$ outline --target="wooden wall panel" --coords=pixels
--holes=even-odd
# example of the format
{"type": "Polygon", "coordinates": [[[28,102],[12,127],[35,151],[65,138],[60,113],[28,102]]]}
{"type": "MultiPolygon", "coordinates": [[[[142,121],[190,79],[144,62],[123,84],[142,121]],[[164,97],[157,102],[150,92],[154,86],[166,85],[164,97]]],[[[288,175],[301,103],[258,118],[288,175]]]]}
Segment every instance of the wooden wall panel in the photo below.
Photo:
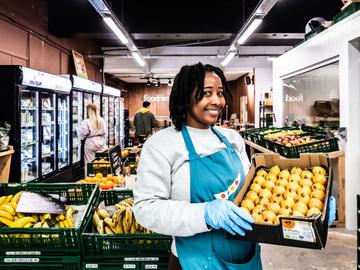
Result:
{"type": "Polygon", "coordinates": [[[28,36],[27,32],[3,20],[0,20],[0,51],[8,54],[16,56],[23,59],[28,59],[28,36]]]}
{"type": "Polygon", "coordinates": [[[45,42],[43,49],[44,49],[41,70],[45,70],[48,72],[55,74],[59,74],[61,73],[60,54],[60,50],[46,43],[45,42]]]}
{"type": "Polygon", "coordinates": [[[11,65],[12,57],[10,55],[0,52],[0,64],[3,65],[11,65]]]}
{"type": "Polygon", "coordinates": [[[60,73],[63,74],[71,74],[70,70],[70,56],[67,54],[63,52],[61,52],[60,55],[60,73]]]}
{"type": "Polygon", "coordinates": [[[28,61],[21,58],[20,58],[13,56],[12,55],[11,61],[11,65],[19,65],[26,66],[27,68],[28,64],[28,61]]]}
{"type": "Polygon", "coordinates": [[[43,60],[44,54],[43,56],[44,46],[44,41],[43,41],[36,37],[32,35],[30,35],[29,38],[29,66],[32,68],[41,70],[41,69],[43,65],[43,60]]]}

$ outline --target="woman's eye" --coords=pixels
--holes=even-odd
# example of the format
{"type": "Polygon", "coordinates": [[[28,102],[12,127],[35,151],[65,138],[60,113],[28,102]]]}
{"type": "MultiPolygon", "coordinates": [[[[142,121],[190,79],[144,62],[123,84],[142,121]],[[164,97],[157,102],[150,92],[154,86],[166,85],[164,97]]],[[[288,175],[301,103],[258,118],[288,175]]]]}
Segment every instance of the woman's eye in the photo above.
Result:
{"type": "Polygon", "coordinates": [[[218,96],[223,96],[225,94],[222,92],[218,92],[218,96]]]}
{"type": "Polygon", "coordinates": [[[207,97],[211,96],[211,92],[209,91],[204,91],[204,96],[208,96],[207,97]]]}

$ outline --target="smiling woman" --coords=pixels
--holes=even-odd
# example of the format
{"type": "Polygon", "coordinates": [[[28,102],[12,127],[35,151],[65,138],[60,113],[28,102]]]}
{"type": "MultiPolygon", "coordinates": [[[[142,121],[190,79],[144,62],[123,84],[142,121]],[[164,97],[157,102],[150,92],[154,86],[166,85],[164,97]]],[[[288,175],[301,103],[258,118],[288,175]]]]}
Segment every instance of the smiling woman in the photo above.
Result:
{"type": "Polygon", "coordinates": [[[230,269],[248,269],[257,270],[262,269],[258,243],[231,239],[226,237],[226,233],[244,235],[247,230],[252,230],[253,219],[245,210],[234,205],[232,201],[243,184],[250,165],[242,138],[236,131],[214,126],[226,103],[231,97],[223,72],[216,66],[198,64],[182,67],[175,79],[170,96],[170,116],[175,126],[160,130],[148,139],[143,147],[137,172],[137,179],[134,191],[135,202],[133,209],[137,221],[144,227],[165,235],[172,235],[174,239],[171,249],[172,255],[169,262],[169,269],[230,269]]]}

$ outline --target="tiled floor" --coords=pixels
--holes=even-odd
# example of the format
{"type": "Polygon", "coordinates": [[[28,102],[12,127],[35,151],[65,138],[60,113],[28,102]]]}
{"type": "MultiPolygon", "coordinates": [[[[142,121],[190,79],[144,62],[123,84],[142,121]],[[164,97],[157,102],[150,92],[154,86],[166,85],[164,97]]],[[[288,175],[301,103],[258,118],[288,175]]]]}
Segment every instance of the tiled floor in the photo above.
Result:
{"type": "Polygon", "coordinates": [[[356,248],[357,242],[356,231],[349,231],[342,229],[330,228],[326,248],[322,250],[317,250],[297,248],[264,244],[262,246],[262,258],[264,270],[351,270],[355,270],[357,263],[357,255],[356,248]]]}

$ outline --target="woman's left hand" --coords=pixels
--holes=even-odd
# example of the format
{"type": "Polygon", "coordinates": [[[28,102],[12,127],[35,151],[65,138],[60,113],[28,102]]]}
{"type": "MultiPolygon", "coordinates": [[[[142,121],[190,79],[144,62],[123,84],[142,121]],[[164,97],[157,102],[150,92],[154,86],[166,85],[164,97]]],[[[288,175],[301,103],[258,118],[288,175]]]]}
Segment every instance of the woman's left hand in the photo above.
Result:
{"type": "Polygon", "coordinates": [[[334,196],[330,196],[329,203],[329,209],[328,226],[330,226],[332,224],[336,217],[336,200],[334,196]]]}

